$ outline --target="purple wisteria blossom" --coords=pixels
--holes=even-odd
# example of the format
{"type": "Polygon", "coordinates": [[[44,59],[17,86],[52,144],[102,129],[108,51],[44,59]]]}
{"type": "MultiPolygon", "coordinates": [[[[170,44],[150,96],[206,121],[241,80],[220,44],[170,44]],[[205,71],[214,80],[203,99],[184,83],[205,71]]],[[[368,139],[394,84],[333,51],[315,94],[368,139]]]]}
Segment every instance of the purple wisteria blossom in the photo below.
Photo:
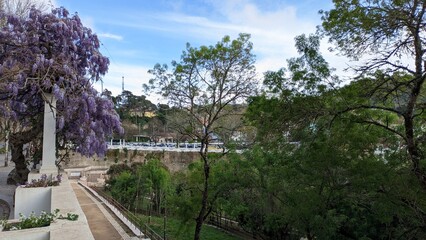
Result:
{"type": "Polygon", "coordinates": [[[0,118],[6,119],[21,126],[19,130],[11,134],[12,158],[17,168],[24,169],[21,145],[40,138],[43,126],[42,118],[44,109],[43,92],[53,93],[57,100],[57,137],[58,143],[73,143],[77,150],[84,155],[90,155],[97,154],[102,156],[106,150],[106,141],[114,132],[119,133],[123,132],[120,121],[111,101],[100,96],[93,87],[93,83],[99,80],[108,70],[109,60],[99,52],[100,43],[96,35],[88,28],[84,26],[77,14],[71,14],[64,8],[58,8],[49,13],[44,13],[34,8],[29,11],[28,17],[22,18],[12,14],[7,14],[0,11],[0,66],[0,118]]]}

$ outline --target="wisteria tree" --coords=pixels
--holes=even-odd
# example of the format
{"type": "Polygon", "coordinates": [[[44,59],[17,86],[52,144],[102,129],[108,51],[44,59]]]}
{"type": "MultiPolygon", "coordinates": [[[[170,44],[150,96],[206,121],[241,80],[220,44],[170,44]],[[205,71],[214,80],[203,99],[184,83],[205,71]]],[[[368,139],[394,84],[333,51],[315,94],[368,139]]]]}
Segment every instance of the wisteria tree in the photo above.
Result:
{"type": "Polygon", "coordinates": [[[18,130],[10,134],[10,142],[12,153],[12,160],[15,164],[16,174],[12,177],[15,182],[22,182],[26,180],[28,171],[23,153],[23,145],[40,138],[43,128],[43,119],[44,93],[51,93],[57,98],[57,145],[59,149],[70,143],[74,145],[77,152],[88,156],[96,154],[102,156],[107,150],[106,140],[114,131],[122,132],[119,118],[113,108],[113,104],[109,99],[101,97],[91,85],[107,72],[109,60],[100,53],[99,49],[100,45],[97,37],[89,28],[84,27],[78,15],[72,15],[64,8],[53,9],[51,13],[44,13],[32,7],[27,17],[21,17],[15,14],[0,12],[0,117],[9,121],[20,124],[18,130]]]}

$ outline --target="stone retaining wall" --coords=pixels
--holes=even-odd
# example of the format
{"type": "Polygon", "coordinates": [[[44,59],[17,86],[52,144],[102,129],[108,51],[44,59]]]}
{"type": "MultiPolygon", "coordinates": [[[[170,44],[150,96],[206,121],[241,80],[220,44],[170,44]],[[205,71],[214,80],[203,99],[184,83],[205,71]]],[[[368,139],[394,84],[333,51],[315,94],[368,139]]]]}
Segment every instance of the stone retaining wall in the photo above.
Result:
{"type": "Polygon", "coordinates": [[[148,159],[156,158],[160,160],[171,172],[176,172],[181,171],[186,169],[189,164],[200,159],[199,152],[189,152],[167,151],[157,151],[135,150],[131,150],[115,149],[113,150],[109,150],[104,158],[94,157],[87,158],[77,153],[75,153],[71,156],[68,164],[63,167],[68,168],[73,168],[89,166],[95,166],[108,168],[110,166],[116,163],[123,163],[144,162],[148,159]]]}

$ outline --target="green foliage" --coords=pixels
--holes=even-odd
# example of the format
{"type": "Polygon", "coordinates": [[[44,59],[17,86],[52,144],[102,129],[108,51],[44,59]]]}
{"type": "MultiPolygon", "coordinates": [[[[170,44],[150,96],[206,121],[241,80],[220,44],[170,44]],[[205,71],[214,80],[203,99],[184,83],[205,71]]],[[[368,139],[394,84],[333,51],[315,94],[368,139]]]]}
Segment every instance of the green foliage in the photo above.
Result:
{"type": "Polygon", "coordinates": [[[162,208],[164,208],[164,202],[170,190],[171,179],[170,178],[170,174],[167,169],[163,166],[159,160],[149,160],[146,164],[142,165],[138,168],[136,173],[138,177],[138,183],[139,187],[142,197],[147,196],[151,196],[152,207],[155,212],[160,213],[162,208]]]}
{"type": "Polygon", "coordinates": [[[111,178],[108,182],[108,189],[114,199],[115,199],[129,209],[131,209],[134,203],[135,203],[136,191],[136,187],[134,183],[136,180],[135,176],[129,171],[124,171],[120,173],[116,176],[117,177],[111,178]]]}
{"type": "Polygon", "coordinates": [[[148,203],[149,208],[160,214],[165,207],[165,200],[167,195],[169,194],[171,181],[170,174],[167,169],[163,166],[159,160],[155,159],[151,159],[144,163],[133,163],[130,167],[125,164],[111,166],[108,172],[110,179],[108,180],[106,189],[111,195],[111,196],[129,209],[137,209],[141,206],[144,206],[146,199],[149,199],[148,203]]]}
{"type": "Polygon", "coordinates": [[[266,239],[379,239],[421,239],[425,237],[424,224],[426,206],[425,193],[419,181],[415,180],[408,163],[409,157],[401,146],[406,129],[401,123],[401,109],[406,109],[407,90],[402,83],[410,80],[413,76],[397,72],[390,75],[378,71],[369,78],[362,78],[342,88],[335,88],[333,84],[323,85],[324,79],[335,80],[323,59],[318,54],[315,39],[297,38],[298,49],[302,56],[289,61],[289,72],[283,69],[265,74],[265,82],[270,92],[251,98],[245,117],[246,122],[257,128],[257,146],[232,162],[235,181],[240,185],[222,201],[225,211],[235,217],[243,227],[266,239]],[[398,88],[396,92],[386,91],[398,88]]]}
{"type": "Polygon", "coordinates": [[[53,222],[56,217],[57,212],[53,213],[49,213],[43,212],[38,217],[33,214],[29,214],[31,215],[27,218],[21,214],[20,215],[19,221],[20,221],[18,225],[16,226],[18,230],[21,229],[33,228],[40,227],[49,226],[51,222],[53,222]]]}
{"type": "Polygon", "coordinates": [[[347,106],[341,113],[346,113],[360,110],[366,114],[357,120],[361,123],[368,124],[386,129],[390,133],[398,136],[405,148],[410,161],[413,173],[424,186],[426,186],[426,171],[424,159],[425,154],[423,146],[425,131],[420,127],[424,122],[423,115],[425,111],[424,96],[424,85],[426,78],[425,46],[426,42],[424,31],[426,6],[423,1],[393,0],[385,0],[381,1],[371,0],[354,1],[348,0],[335,0],[333,9],[323,12],[323,22],[321,32],[328,37],[336,49],[345,55],[356,60],[362,56],[369,56],[368,60],[354,68],[359,74],[355,80],[360,80],[368,85],[363,86],[366,94],[361,98],[365,100],[364,104],[347,106]],[[399,124],[390,124],[386,121],[391,114],[399,120],[399,124]],[[385,117],[369,119],[369,115],[375,115],[375,112],[380,112],[385,117]],[[366,82],[365,78],[369,78],[366,82]]]}
{"type": "Polygon", "coordinates": [[[363,238],[376,239],[405,237],[409,229],[414,229],[409,235],[422,238],[426,235],[423,229],[423,217],[418,215],[426,206],[425,195],[421,190],[421,186],[413,180],[396,150],[398,146],[387,145],[391,150],[382,158],[375,154],[376,147],[373,143],[379,143],[387,134],[382,129],[366,132],[363,126],[340,121],[334,123],[331,129],[314,133],[307,131],[302,141],[295,146],[291,143],[286,143],[267,149],[259,146],[245,153],[244,158],[232,160],[232,172],[235,179],[226,181],[238,184],[223,202],[225,211],[235,217],[242,226],[268,239],[280,239],[310,237],[320,239],[341,239],[348,238],[359,239],[363,238]],[[412,203],[419,209],[414,209],[405,203],[412,203]]]}
{"type": "Polygon", "coordinates": [[[62,214],[59,214],[59,209],[56,209],[53,213],[49,213],[43,212],[38,216],[37,216],[33,213],[30,214],[30,216],[26,217],[24,215],[20,214],[19,222],[15,224],[11,224],[6,220],[2,220],[0,221],[0,225],[3,226],[3,231],[17,230],[33,228],[42,227],[48,226],[57,219],[64,219],[72,221],[76,221],[80,215],[72,213],[67,213],[67,217],[63,217],[62,214]]]}
{"type": "Polygon", "coordinates": [[[422,1],[417,1],[413,2],[404,0],[387,0],[383,1],[369,0],[354,1],[350,0],[334,0],[334,8],[329,11],[321,11],[323,23],[322,26],[324,31],[336,45],[346,55],[357,59],[364,54],[380,54],[384,52],[396,50],[393,54],[397,55],[404,54],[405,48],[400,46],[410,44],[400,35],[406,32],[406,27],[416,28],[415,23],[424,24],[424,19],[422,1]],[[393,46],[399,46],[394,48],[393,46]]]}
{"type": "Polygon", "coordinates": [[[287,69],[283,68],[275,72],[271,71],[266,72],[264,76],[264,85],[268,88],[269,92],[274,94],[276,96],[282,96],[283,98],[300,95],[319,95],[333,88],[339,84],[338,78],[331,73],[334,71],[324,59],[319,51],[320,45],[320,36],[312,34],[308,36],[303,34],[295,38],[296,43],[295,45],[300,56],[288,59],[287,62],[287,69]]]}
{"type": "MultiPolygon", "coordinates": [[[[188,166],[188,171],[177,173],[173,176],[173,193],[169,199],[169,211],[178,218],[185,224],[189,224],[198,214],[201,207],[199,203],[200,203],[202,196],[201,191],[203,184],[204,175],[203,174],[203,164],[200,162],[194,162],[188,166]]],[[[233,176],[232,168],[229,167],[230,165],[229,159],[217,154],[213,154],[208,157],[215,163],[210,166],[209,188],[210,186],[207,202],[207,209],[210,211],[220,209],[221,203],[221,199],[229,193],[235,186],[234,179],[230,176],[233,176]]],[[[230,154],[226,156],[231,158],[234,154],[230,154]]]]}
{"type": "MultiPolygon", "coordinates": [[[[188,227],[191,220],[196,219],[198,226],[211,211],[222,212],[238,221],[241,226],[262,239],[426,239],[426,197],[426,171],[424,167],[426,150],[425,73],[425,38],[424,33],[426,5],[421,1],[334,0],[334,8],[323,13],[323,24],[320,33],[329,37],[334,49],[355,60],[364,55],[372,58],[354,69],[360,74],[344,87],[319,51],[320,35],[303,35],[296,37],[296,47],[300,56],[288,60],[286,68],[264,74],[264,84],[267,90],[260,95],[250,97],[244,122],[257,130],[256,143],[253,148],[240,155],[229,154],[226,159],[200,151],[202,161],[191,164],[188,170],[174,175],[172,186],[165,189],[172,181],[155,165],[139,168],[135,176],[143,180],[127,179],[142,184],[136,188],[153,202],[160,195],[160,203],[151,203],[155,206],[166,206],[168,214],[180,217],[183,227],[188,227]],[[413,61],[409,64],[400,60],[406,58],[413,61]]],[[[226,37],[214,46],[191,47],[188,43],[180,62],[172,62],[173,71],[169,73],[167,65],[157,65],[150,71],[155,77],[149,82],[176,107],[170,125],[176,127],[181,135],[187,135],[208,145],[208,133],[220,133],[226,122],[235,120],[226,116],[238,113],[229,103],[238,100],[229,95],[220,100],[223,90],[242,86],[238,79],[252,79],[254,57],[248,35],[242,34],[236,41],[226,37]],[[238,65],[230,65],[230,71],[221,71],[229,62],[230,57],[238,60],[238,65]]],[[[251,91],[243,91],[242,95],[250,95],[251,91]]],[[[245,87],[253,86],[249,80],[245,87]]]]}
{"type": "Polygon", "coordinates": [[[211,131],[214,132],[216,128],[223,128],[223,126],[215,126],[216,121],[226,115],[231,115],[235,113],[234,111],[225,111],[226,107],[242,100],[255,91],[256,87],[254,63],[254,56],[251,52],[253,47],[250,38],[250,34],[240,34],[237,39],[231,40],[229,36],[225,36],[221,41],[212,46],[202,46],[198,48],[192,47],[188,44],[181,57],[181,61],[172,61],[173,71],[170,73],[167,65],[156,64],[154,68],[148,72],[153,74],[154,78],[150,80],[150,84],[145,86],[147,90],[155,90],[159,93],[167,97],[169,101],[175,108],[179,109],[178,116],[175,123],[171,122],[171,126],[178,132],[200,141],[204,138],[203,134],[211,131]],[[204,127],[205,132],[199,132],[204,127]]]}
{"type": "Polygon", "coordinates": [[[138,96],[134,95],[131,91],[124,90],[121,94],[114,98],[116,105],[116,109],[119,114],[121,119],[132,119],[133,121],[134,115],[131,115],[135,113],[139,115],[143,118],[145,113],[150,111],[154,111],[157,109],[155,104],[148,100],[145,95],[138,96]]]}
{"type": "Polygon", "coordinates": [[[198,215],[195,219],[197,223],[195,230],[194,239],[199,239],[203,222],[210,213],[208,204],[210,192],[209,182],[211,163],[208,156],[208,148],[211,134],[220,132],[219,129],[226,129],[230,132],[235,131],[236,127],[217,125],[223,117],[240,113],[235,109],[227,107],[233,104],[239,103],[256,91],[257,83],[254,63],[255,58],[252,52],[253,46],[250,40],[250,35],[241,33],[234,41],[227,35],[214,45],[195,48],[188,43],[180,61],[172,61],[173,72],[169,73],[167,65],[156,64],[149,72],[155,76],[149,81],[149,85],[144,85],[147,90],[156,90],[156,92],[168,98],[170,104],[179,109],[177,121],[171,124],[178,132],[200,142],[201,146],[200,155],[203,165],[202,178],[197,180],[202,183],[201,192],[193,192],[192,196],[200,194],[198,215]]]}
{"type": "Polygon", "coordinates": [[[66,216],[62,216],[62,214],[59,215],[58,219],[65,219],[71,221],[77,221],[79,216],[78,214],[71,213],[67,213],[67,215],[66,216]]]}
{"type": "MultiPolygon", "coordinates": [[[[170,216],[168,216],[166,222],[166,239],[175,240],[191,240],[194,238],[193,235],[195,225],[192,223],[188,225],[182,225],[180,220],[170,216]]],[[[205,225],[201,234],[201,239],[206,240],[236,240],[241,239],[237,237],[227,233],[213,226],[205,225]]],[[[150,223],[149,226],[156,232],[162,235],[164,228],[164,218],[162,217],[139,215],[142,224],[147,223],[149,218],[150,223]]]]}

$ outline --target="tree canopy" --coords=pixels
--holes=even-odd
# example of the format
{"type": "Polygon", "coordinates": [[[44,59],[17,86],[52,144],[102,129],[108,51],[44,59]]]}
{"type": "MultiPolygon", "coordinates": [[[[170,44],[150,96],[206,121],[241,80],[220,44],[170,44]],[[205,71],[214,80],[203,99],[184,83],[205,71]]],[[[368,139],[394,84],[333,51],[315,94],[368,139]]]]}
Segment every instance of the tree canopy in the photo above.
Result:
{"type": "Polygon", "coordinates": [[[228,127],[216,124],[222,119],[239,112],[229,106],[239,103],[247,97],[254,93],[256,89],[256,83],[254,61],[254,56],[251,52],[252,48],[249,34],[240,34],[238,38],[233,40],[227,35],[214,46],[203,46],[195,48],[187,44],[186,51],[182,52],[181,60],[172,62],[173,70],[170,74],[167,65],[156,64],[153,70],[148,71],[155,76],[146,87],[148,89],[153,88],[167,98],[172,106],[180,109],[179,115],[181,124],[175,124],[177,131],[201,142],[200,154],[203,164],[203,185],[201,190],[200,207],[196,219],[196,226],[194,239],[199,239],[202,225],[209,214],[212,207],[209,202],[209,191],[210,161],[208,155],[208,150],[213,133],[219,133],[219,129],[228,127]]]}
{"type": "Polygon", "coordinates": [[[425,101],[424,96],[424,84],[426,76],[426,62],[424,61],[426,40],[424,34],[426,19],[426,6],[423,1],[409,1],[387,0],[383,1],[369,0],[356,1],[344,0],[334,0],[335,8],[323,13],[323,22],[321,30],[327,36],[334,45],[336,50],[353,59],[359,59],[364,56],[369,56],[367,60],[355,69],[360,75],[358,79],[371,79],[365,82],[366,86],[360,93],[370,99],[370,103],[350,105],[340,111],[342,113],[360,109],[385,112],[394,115],[403,121],[402,128],[387,123],[385,119],[373,119],[365,122],[384,128],[400,137],[405,146],[412,164],[413,171],[420,181],[426,186],[426,170],[422,161],[424,154],[422,145],[424,141],[425,132],[421,127],[424,122],[425,101]]]}

